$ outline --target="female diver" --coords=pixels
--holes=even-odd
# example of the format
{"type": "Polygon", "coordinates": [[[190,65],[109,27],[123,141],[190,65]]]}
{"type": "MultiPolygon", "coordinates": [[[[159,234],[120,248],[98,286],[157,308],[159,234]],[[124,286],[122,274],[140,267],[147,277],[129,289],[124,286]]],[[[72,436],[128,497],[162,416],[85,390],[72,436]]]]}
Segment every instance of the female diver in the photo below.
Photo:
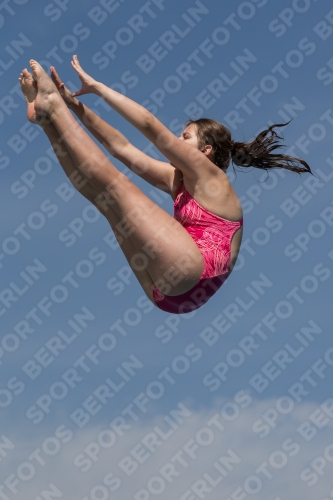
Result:
{"type": "Polygon", "coordinates": [[[283,168],[299,173],[312,171],[307,163],[300,159],[271,152],[279,147],[274,128],[285,125],[275,125],[260,133],[254,141],[246,143],[233,142],[229,129],[216,121],[207,119],[190,120],[179,139],[145,108],[95,80],[82,70],[77,56],[73,56],[72,65],[81,80],[82,89],[72,95],[61,81],[55,70],[51,67],[52,81],[38,62],[31,60],[32,74],[25,68],[19,78],[28,107],[27,114],[30,121],[41,126],[49,139],[63,169],[71,182],[107,219],[127,260],[148,298],[161,310],[177,314],[187,313],[202,306],[219,289],[234,267],[241,243],[243,222],[241,204],[226,174],[230,161],[240,166],[251,166],[266,170],[272,168],[283,168]],[[109,105],[148,138],[170,162],[162,162],[148,156],[136,148],[120,133],[96,115],[75,97],[92,92],[104,99],[109,105]],[[105,155],[77,122],[68,108],[70,108],[93,135],[111,154],[152,185],[168,193],[174,201],[174,218],[150,199],[109,161],[105,155]]]}

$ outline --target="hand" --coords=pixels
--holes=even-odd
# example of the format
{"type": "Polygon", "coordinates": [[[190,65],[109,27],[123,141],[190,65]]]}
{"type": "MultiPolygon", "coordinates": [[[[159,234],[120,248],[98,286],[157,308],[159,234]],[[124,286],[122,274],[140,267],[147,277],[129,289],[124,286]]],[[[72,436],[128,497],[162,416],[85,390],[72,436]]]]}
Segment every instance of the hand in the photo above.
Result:
{"type": "Polygon", "coordinates": [[[78,60],[77,55],[73,55],[73,58],[71,62],[72,66],[75,70],[77,72],[82,84],[82,88],[78,91],[72,94],[72,97],[94,92],[93,91],[93,87],[96,82],[93,78],[88,75],[82,68],[78,60]]]}
{"type": "Polygon", "coordinates": [[[69,108],[73,107],[74,105],[78,103],[77,99],[75,98],[66,86],[62,83],[61,79],[52,65],[50,68],[51,73],[51,77],[59,92],[64,101],[69,108]]]}

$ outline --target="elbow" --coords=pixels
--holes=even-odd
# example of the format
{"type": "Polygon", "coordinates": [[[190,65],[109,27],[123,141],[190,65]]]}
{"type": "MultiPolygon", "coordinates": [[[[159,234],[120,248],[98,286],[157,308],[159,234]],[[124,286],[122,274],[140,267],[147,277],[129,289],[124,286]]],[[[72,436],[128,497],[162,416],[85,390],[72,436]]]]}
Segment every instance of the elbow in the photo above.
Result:
{"type": "Polygon", "coordinates": [[[131,143],[127,140],[119,144],[113,146],[113,152],[110,151],[110,154],[115,158],[121,161],[122,161],[125,156],[126,158],[126,152],[129,146],[131,146],[131,143]]]}
{"type": "Polygon", "coordinates": [[[149,141],[156,145],[156,143],[161,133],[161,129],[159,120],[151,113],[147,111],[147,113],[144,118],[144,126],[141,130],[142,132],[146,137],[149,141]]]}
{"type": "Polygon", "coordinates": [[[122,156],[122,153],[130,143],[125,137],[121,136],[116,140],[107,140],[103,143],[102,141],[102,144],[113,157],[117,159],[122,156]]]}
{"type": "Polygon", "coordinates": [[[156,122],[156,118],[155,117],[152,113],[145,109],[142,117],[142,126],[145,131],[149,133],[150,132],[154,129],[154,123],[156,122]]]}

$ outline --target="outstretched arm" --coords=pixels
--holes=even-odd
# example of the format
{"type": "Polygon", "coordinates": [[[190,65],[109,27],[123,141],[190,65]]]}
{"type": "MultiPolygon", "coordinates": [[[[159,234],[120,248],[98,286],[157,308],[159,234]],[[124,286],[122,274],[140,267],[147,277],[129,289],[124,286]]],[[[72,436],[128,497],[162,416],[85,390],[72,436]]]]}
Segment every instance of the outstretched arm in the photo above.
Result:
{"type": "Polygon", "coordinates": [[[194,179],[199,177],[210,176],[220,170],[199,150],[179,139],[153,115],[141,105],[90,77],[81,67],[76,55],[73,55],[72,65],[78,74],[82,84],[82,89],[72,95],[77,96],[89,93],[93,93],[101,97],[117,112],[140,131],[144,135],[160,150],[162,154],[168,158],[172,164],[186,175],[194,179]]]}
{"type": "Polygon", "coordinates": [[[175,168],[165,162],[158,161],[150,157],[138,149],[129,142],[125,136],[98,116],[85,105],[76,99],[62,82],[54,67],[51,67],[51,73],[52,79],[68,107],[70,108],[96,139],[100,142],[111,155],[121,161],[135,173],[154,186],[172,195],[175,173],[175,168]]]}

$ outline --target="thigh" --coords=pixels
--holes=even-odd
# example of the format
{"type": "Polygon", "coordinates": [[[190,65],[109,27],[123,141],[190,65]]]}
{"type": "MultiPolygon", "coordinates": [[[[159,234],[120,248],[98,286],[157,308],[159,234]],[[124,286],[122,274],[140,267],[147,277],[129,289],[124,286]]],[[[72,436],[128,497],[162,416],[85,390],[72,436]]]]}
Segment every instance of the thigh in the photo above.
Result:
{"type": "Polygon", "coordinates": [[[203,258],[195,242],[183,226],[164,210],[153,202],[136,186],[123,175],[114,186],[108,186],[107,193],[113,201],[112,208],[117,214],[120,221],[116,224],[110,219],[110,224],[124,239],[129,238],[133,245],[136,257],[128,259],[132,266],[137,265],[143,265],[153,281],[163,293],[170,295],[179,295],[188,291],[200,280],[204,267],[203,258]]]}
{"type": "Polygon", "coordinates": [[[119,230],[121,226],[121,220],[115,211],[110,208],[104,214],[110,224],[119,245],[141,286],[149,299],[155,304],[153,297],[154,282],[144,265],[142,265],[142,258],[129,237],[126,238],[119,230]]]}
{"type": "Polygon", "coordinates": [[[122,250],[141,286],[149,299],[155,304],[153,297],[153,292],[154,282],[146,269],[139,265],[133,265],[133,262],[140,262],[140,256],[137,256],[138,252],[130,238],[125,238],[118,229],[121,228],[121,219],[113,209],[112,211],[112,201],[108,200],[103,193],[101,193],[87,182],[80,190],[80,193],[94,205],[106,218],[110,224],[116,237],[120,247],[122,250]]]}

